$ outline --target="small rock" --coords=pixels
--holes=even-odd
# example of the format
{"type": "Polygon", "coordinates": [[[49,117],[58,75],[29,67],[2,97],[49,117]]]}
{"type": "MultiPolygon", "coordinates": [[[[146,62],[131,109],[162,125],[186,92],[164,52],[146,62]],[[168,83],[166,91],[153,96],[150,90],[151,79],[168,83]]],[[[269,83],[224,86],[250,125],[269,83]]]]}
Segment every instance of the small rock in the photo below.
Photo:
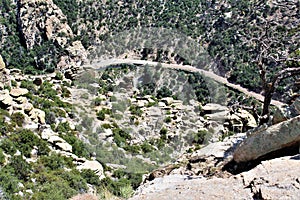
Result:
{"type": "Polygon", "coordinates": [[[163,102],[167,105],[171,105],[173,103],[174,99],[171,97],[164,97],[166,98],[162,98],[161,101],[163,102]]]}

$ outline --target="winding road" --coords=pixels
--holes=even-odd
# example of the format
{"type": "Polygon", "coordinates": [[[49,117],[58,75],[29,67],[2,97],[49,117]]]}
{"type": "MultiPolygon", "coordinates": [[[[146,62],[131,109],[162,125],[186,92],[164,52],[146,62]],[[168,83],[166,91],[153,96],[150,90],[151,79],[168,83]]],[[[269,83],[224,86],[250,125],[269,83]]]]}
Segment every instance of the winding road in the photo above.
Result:
{"type": "MultiPolygon", "coordinates": [[[[83,68],[94,69],[100,69],[107,66],[117,64],[123,64],[128,63],[126,64],[144,65],[155,66],[159,64],[163,67],[166,68],[173,69],[177,69],[192,72],[198,72],[203,75],[207,77],[212,79],[217,82],[239,91],[262,102],[264,101],[264,97],[260,94],[250,91],[247,89],[242,87],[242,86],[231,83],[225,78],[215,74],[213,72],[197,68],[189,65],[169,64],[150,61],[145,60],[123,59],[107,59],[109,60],[104,60],[88,65],[84,65],[83,68]]],[[[281,102],[276,100],[272,100],[270,105],[273,105],[277,107],[281,107],[287,104],[285,104],[281,102]]]]}

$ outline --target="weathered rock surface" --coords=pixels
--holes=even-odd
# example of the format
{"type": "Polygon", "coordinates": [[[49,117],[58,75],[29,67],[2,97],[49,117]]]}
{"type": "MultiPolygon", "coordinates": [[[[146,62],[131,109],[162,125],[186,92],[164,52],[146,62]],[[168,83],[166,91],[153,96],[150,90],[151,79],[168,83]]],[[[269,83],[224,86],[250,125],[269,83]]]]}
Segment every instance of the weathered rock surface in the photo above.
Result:
{"type": "Polygon", "coordinates": [[[61,56],[59,57],[57,66],[63,69],[72,66],[78,66],[87,59],[87,52],[80,41],[75,41],[71,43],[70,39],[74,38],[74,35],[70,27],[67,23],[67,19],[66,17],[58,6],[54,4],[52,0],[23,0],[19,5],[18,13],[20,17],[20,21],[19,21],[23,37],[25,41],[27,48],[30,49],[37,45],[41,45],[45,41],[53,41],[54,44],[60,48],[64,48],[68,52],[68,56],[61,56]]]}
{"type": "Polygon", "coordinates": [[[237,162],[245,162],[249,161],[254,160],[271,152],[300,143],[300,130],[299,132],[300,124],[300,116],[299,116],[283,122],[282,122],[264,129],[260,129],[248,136],[239,146],[234,153],[234,160],[237,162]]]}
{"type": "Polygon", "coordinates": [[[101,164],[97,161],[92,161],[86,160],[85,162],[78,166],[77,167],[78,170],[87,169],[93,170],[99,177],[101,179],[105,178],[103,171],[103,168],[101,164]]]}
{"type": "Polygon", "coordinates": [[[28,89],[22,88],[13,88],[15,89],[11,89],[10,94],[11,96],[16,97],[22,96],[28,94],[29,90],[28,92],[28,89]]]}
{"type": "Polygon", "coordinates": [[[39,123],[45,124],[45,112],[39,109],[33,108],[35,109],[32,109],[29,113],[30,118],[34,121],[37,122],[41,122],[39,123]]]}
{"type": "Polygon", "coordinates": [[[1,101],[4,105],[8,106],[12,105],[13,101],[13,98],[9,95],[9,91],[7,90],[4,90],[0,91],[0,103],[1,101]]]}
{"type": "Polygon", "coordinates": [[[251,199],[300,199],[300,181],[299,177],[300,171],[299,164],[300,155],[292,157],[285,157],[263,162],[255,168],[247,172],[227,178],[215,178],[208,179],[201,176],[191,176],[175,174],[156,179],[139,187],[134,197],[130,198],[133,200],[138,200],[145,199],[149,200],[160,199],[189,199],[193,200],[200,199],[251,199]]]}

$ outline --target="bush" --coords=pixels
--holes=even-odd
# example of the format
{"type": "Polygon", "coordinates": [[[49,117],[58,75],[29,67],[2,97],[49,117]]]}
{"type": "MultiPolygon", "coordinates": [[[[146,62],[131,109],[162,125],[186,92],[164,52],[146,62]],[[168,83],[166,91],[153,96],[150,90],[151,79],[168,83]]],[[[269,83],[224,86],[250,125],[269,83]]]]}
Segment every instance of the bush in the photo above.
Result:
{"type": "Polygon", "coordinates": [[[76,155],[80,157],[84,157],[88,158],[89,156],[89,152],[88,152],[86,147],[84,143],[84,142],[79,139],[71,132],[68,133],[64,135],[60,135],[62,138],[72,146],[72,152],[76,155]]]}
{"type": "Polygon", "coordinates": [[[56,170],[61,169],[65,167],[69,167],[73,165],[72,162],[71,158],[67,158],[55,153],[50,153],[52,154],[48,156],[44,156],[40,157],[39,161],[38,162],[42,164],[46,167],[52,170],[56,170]]]}
{"type": "Polygon", "coordinates": [[[116,146],[123,147],[127,146],[127,140],[131,139],[131,138],[130,134],[123,130],[119,128],[114,128],[113,130],[114,142],[118,145],[116,146]]]}
{"type": "Polygon", "coordinates": [[[48,147],[47,143],[34,134],[32,131],[25,129],[24,129],[17,131],[15,134],[11,135],[10,139],[14,142],[15,142],[16,147],[21,151],[24,156],[29,157],[34,146],[37,146],[38,148],[38,154],[40,155],[44,155],[48,154],[50,150],[48,147]]]}
{"type": "Polygon", "coordinates": [[[160,131],[160,132],[161,137],[160,137],[164,142],[167,138],[167,130],[164,126],[160,131]]]}
{"type": "Polygon", "coordinates": [[[204,130],[200,130],[195,134],[194,132],[194,138],[193,143],[200,144],[202,144],[206,142],[207,141],[208,131],[204,130]]]}
{"type": "Polygon", "coordinates": [[[146,141],[145,140],[141,146],[141,148],[144,153],[148,153],[153,151],[154,149],[151,144],[150,144],[146,141]]]}
{"type": "Polygon", "coordinates": [[[36,200],[63,200],[68,199],[72,197],[78,193],[78,192],[68,185],[68,182],[62,179],[59,180],[51,182],[47,182],[44,184],[37,187],[37,192],[33,194],[31,199],[36,200]]]}
{"type": "Polygon", "coordinates": [[[84,169],[81,171],[81,175],[87,182],[88,183],[93,185],[100,186],[101,184],[101,180],[100,182],[99,176],[97,176],[93,170],[89,169],[84,169]]]}
{"type": "Polygon", "coordinates": [[[10,161],[9,166],[13,168],[11,169],[14,169],[14,172],[15,176],[22,180],[26,180],[25,181],[28,179],[31,167],[22,157],[23,156],[13,156],[10,161]]]}
{"type": "Polygon", "coordinates": [[[6,153],[10,155],[14,155],[15,154],[17,150],[15,145],[10,139],[6,138],[2,140],[0,146],[4,151],[6,153]]]}
{"type": "Polygon", "coordinates": [[[170,123],[172,120],[170,116],[167,116],[165,119],[166,124],[167,123],[170,123]]]}
{"type": "Polygon", "coordinates": [[[70,126],[68,122],[64,122],[66,123],[59,123],[57,127],[56,128],[56,132],[61,133],[67,133],[71,131],[71,130],[70,126]]]}
{"type": "Polygon", "coordinates": [[[23,123],[24,123],[25,117],[21,112],[16,112],[12,114],[11,118],[12,122],[16,123],[19,127],[22,127],[23,123]]]}
{"type": "Polygon", "coordinates": [[[97,112],[96,116],[97,114],[97,119],[101,120],[102,121],[106,120],[105,119],[105,112],[103,109],[101,110],[98,112],[97,112]]]}
{"type": "Polygon", "coordinates": [[[124,150],[128,151],[135,154],[139,154],[141,149],[140,146],[136,145],[126,145],[124,148],[124,150]]]}
{"type": "Polygon", "coordinates": [[[131,105],[129,109],[132,115],[140,116],[144,113],[143,112],[140,108],[135,105],[131,105]]]}
{"type": "Polygon", "coordinates": [[[9,194],[13,194],[17,192],[18,192],[18,185],[19,181],[13,174],[13,169],[10,167],[6,166],[0,170],[0,183],[1,187],[5,192],[7,197],[9,194]]]}
{"type": "Polygon", "coordinates": [[[165,86],[162,87],[162,88],[157,91],[157,95],[156,95],[158,99],[160,99],[166,97],[171,97],[173,95],[171,90],[170,90],[165,86]]]}
{"type": "Polygon", "coordinates": [[[72,171],[63,171],[61,174],[59,171],[57,175],[67,182],[69,186],[70,187],[78,192],[84,193],[82,192],[87,192],[88,189],[86,180],[82,177],[79,171],[75,170],[70,170],[72,171]]]}
{"type": "Polygon", "coordinates": [[[95,98],[93,103],[95,107],[96,106],[100,106],[102,101],[102,99],[98,97],[96,98],[95,98]]]}
{"type": "Polygon", "coordinates": [[[5,154],[4,156],[3,151],[4,150],[0,149],[0,165],[3,165],[5,162],[5,154]]]}

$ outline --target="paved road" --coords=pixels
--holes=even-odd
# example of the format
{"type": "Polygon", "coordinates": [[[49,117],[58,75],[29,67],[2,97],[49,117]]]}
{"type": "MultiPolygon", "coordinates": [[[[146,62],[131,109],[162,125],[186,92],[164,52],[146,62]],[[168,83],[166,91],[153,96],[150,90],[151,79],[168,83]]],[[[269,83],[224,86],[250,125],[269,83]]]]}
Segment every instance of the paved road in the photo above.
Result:
{"type": "MultiPolygon", "coordinates": [[[[248,90],[239,85],[233,84],[229,82],[226,78],[219,76],[214,73],[213,72],[201,69],[188,65],[171,64],[161,63],[150,61],[144,60],[122,59],[109,59],[107,60],[99,61],[99,62],[84,66],[83,67],[98,69],[104,67],[115,64],[121,64],[126,63],[130,64],[145,65],[147,64],[151,66],[155,66],[159,64],[161,64],[161,66],[165,68],[176,69],[193,72],[198,72],[205,76],[210,78],[216,81],[229,87],[237,90],[241,92],[262,102],[263,102],[264,98],[262,95],[248,90]]],[[[270,104],[279,107],[280,107],[286,104],[276,100],[272,100],[270,104]]]]}

